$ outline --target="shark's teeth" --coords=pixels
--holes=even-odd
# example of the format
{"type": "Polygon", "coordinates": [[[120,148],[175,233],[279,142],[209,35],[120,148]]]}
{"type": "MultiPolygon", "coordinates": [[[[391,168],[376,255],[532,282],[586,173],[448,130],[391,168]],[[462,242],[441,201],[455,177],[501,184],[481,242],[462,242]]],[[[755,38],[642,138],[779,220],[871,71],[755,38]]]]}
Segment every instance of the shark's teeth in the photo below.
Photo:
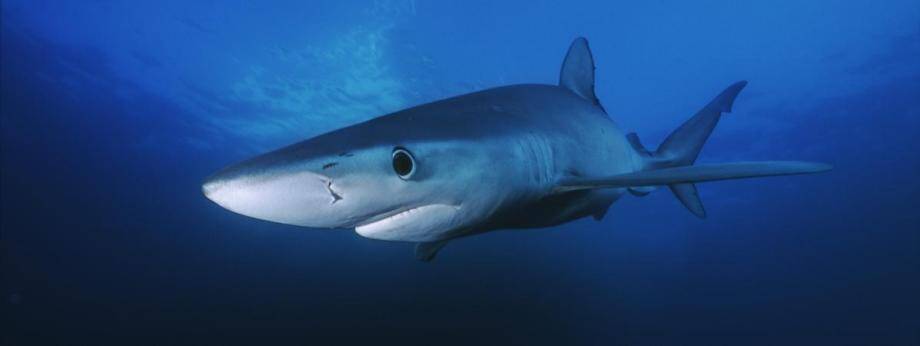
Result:
{"type": "Polygon", "coordinates": [[[356,232],[365,237],[376,239],[410,241],[427,241],[433,239],[438,239],[440,235],[453,229],[454,219],[459,210],[459,206],[444,204],[430,204],[409,209],[376,221],[356,226],[356,232]]]}

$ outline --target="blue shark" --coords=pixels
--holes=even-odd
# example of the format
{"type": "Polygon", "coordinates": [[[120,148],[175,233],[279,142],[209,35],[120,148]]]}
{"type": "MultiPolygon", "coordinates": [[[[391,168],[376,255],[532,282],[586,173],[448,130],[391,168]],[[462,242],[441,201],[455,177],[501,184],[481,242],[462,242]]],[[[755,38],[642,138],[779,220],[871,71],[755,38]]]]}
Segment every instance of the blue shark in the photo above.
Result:
{"type": "Polygon", "coordinates": [[[585,217],[603,218],[611,204],[626,194],[644,196],[658,187],[667,187],[690,212],[701,218],[707,215],[696,189],[696,183],[722,180],[824,172],[832,168],[826,164],[794,161],[738,162],[694,165],[699,153],[723,114],[731,112],[733,101],[747,83],[743,81],[730,85],[667,137],[654,151],[645,148],[635,133],[625,134],[608,115],[595,94],[595,64],[586,38],[578,38],[568,47],[557,85],[525,84],[497,87],[416,106],[333,131],[263,154],[225,168],[206,179],[201,188],[208,199],[235,213],[267,221],[313,228],[352,229],[362,236],[373,239],[416,243],[416,258],[429,262],[450,240],[497,230],[552,227],[585,217]]]}

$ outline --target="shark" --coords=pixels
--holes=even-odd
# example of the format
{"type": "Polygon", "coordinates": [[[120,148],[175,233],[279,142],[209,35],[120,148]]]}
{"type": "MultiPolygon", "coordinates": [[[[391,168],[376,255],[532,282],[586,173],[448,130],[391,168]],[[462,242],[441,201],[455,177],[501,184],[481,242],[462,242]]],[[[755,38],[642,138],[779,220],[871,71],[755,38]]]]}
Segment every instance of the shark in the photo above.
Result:
{"type": "Polygon", "coordinates": [[[772,161],[695,164],[698,155],[723,114],[731,112],[734,100],[748,82],[742,81],[730,85],[664,139],[655,151],[645,148],[635,133],[625,134],[609,116],[595,94],[595,63],[587,40],[581,36],[572,42],[563,61],[557,84],[520,84],[491,88],[412,107],[328,132],[223,168],[203,181],[202,194],[223,208],[256,219],[311,228],[353,230],[361,236],[372,239],[415,243],[415,258],[430,262],[450,240],[501,230],[547,228],[590,216],[601,221],[612,204],[625,195],[644,196],[664,186],[693,214],[703,219],[707,215],[697,190],[696,183],[735,179],[817,173],[832,169],[828,164],[796,161],[772,161]]]}

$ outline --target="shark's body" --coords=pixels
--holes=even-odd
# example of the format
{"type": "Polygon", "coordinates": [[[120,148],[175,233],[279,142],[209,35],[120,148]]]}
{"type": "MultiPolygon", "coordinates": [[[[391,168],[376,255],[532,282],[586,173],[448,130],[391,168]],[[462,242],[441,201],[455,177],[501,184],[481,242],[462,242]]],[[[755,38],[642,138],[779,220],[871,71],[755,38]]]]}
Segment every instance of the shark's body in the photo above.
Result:
{"type": "Polygon", "coordinates": [[[271,221],[318,228],[353,228],[363,236],[376,239],[418,242],[417,256],[428,261],[450,239],[500,229],[549,227],[587,216],[600,219],[612,203],[627,191],[637,195],[647,194],[654,186],[667,185],[696,216],[705,216],[692,182],[774,175],[810,173],[827,169],[825,165],[793,162],[738,163],[713,166],[690,166],[724,110],[729,112],[732,102],[745,83],[735,83],[671,135],[654,154],[643,148],[634,134],[626,136],[607,115],[594,95],[594,64],[586,41],[580,38],[572,44],[562,68],[559,85],[514,85],[485,90],[418,106],[333,131],[226,168],[208,180],[202,188],[207,196],[222,206],[242,214],[271,221]]]}

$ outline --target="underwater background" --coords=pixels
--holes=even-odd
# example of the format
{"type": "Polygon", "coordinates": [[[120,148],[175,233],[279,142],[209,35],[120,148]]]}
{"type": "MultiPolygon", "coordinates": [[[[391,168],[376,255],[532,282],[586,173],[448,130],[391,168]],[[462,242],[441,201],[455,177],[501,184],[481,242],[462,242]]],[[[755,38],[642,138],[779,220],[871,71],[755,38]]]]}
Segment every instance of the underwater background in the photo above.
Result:
{"type": "Polygon", "coordinates": [[[324,344],[397,342],[407,344],[755,344],[920,345],[920,6],[917,1],[501,1],[69,1],[3,0],[0,69],[0,146],[1,344],[8,345],[51,344],[324,344]],[[201,196],[200,182],[215,170],[246,157],[399,109],[484,88],[515,83],[555,83],[567,45],[578,35],[589,38],[597,66],[597,93],[611,117],[627,132],[636,131],[651,148],[731,82],[750,81],[705,147],[699,162],[750,160],[805,160],[831,163],[835,170],[825,174],[703,184],[699,190],[710,217],[695,219],[665,188],[643,198],[624,196],[600,222],[588,219],[549,229],[498,232],[452,241],[431,264],[415,261],[411,244],[365,240],[351,231],[314,230],[253,220],[224,210],[201,196]]]}

